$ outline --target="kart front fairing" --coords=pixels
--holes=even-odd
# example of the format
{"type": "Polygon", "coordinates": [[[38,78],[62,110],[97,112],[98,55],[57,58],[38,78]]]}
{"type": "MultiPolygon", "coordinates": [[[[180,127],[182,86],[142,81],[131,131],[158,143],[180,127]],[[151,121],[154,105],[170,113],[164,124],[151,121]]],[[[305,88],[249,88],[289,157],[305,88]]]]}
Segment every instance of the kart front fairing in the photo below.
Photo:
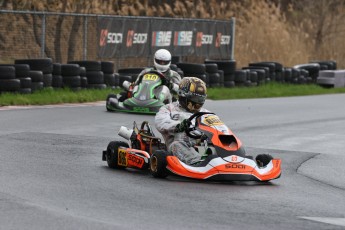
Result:
{"type": "Polygon", "coordinates": [[[192,135],[191,131],[196,130],[203,134],[200,138],[204,141],[197,148],[202,154],[207,149],[211,149],[212,153],[201,163],[196,166],[186,164],[174,156],[167,156],[167,169],[177,175],[198,179],[204,179],[226,181],[240,180],[259,181],[266,181],[278,178],[281,173],[281,159],[273,159],[264,167],[259,167],[256,162],[252,158],[247,156],[241,142],[223,122],[214,114],[209,113],[196,118],[195,123],[195,127],[188,132],[187,135],[192,135]]]}
{"type": "Polygon", "coordinates": [[[162,106],[166,103],[171,102],[166,98],[171,98],[170,91],[163,88],[161,77],[154,72],[152,73],[146,73],[143,77],[141,83],[133,89],[133,96],[127,99],[122,102],[116,101],[111,101],[107,102],[108,109],[113,111],[117,111],[138,113],[155,114],[159,109],[162,106]]]}

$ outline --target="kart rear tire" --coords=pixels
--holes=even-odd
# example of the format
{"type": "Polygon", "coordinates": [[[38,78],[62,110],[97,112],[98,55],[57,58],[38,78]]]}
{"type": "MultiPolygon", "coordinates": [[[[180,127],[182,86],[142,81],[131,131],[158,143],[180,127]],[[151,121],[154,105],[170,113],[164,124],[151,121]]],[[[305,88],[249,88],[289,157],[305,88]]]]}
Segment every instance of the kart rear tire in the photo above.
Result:
{"type": "Polygon", "coordinates": [[[149,169],[152,176],[156,178],[165,178],[168,176],[168,172],[166,168],[167,164],[167,163],[166,159],[167,155],[166,151],[162,150],[157,150],[151,155],[149,169]]]}
{"type": "Polygon", "coordinates": [[[274,158],[271,155],[267,154],[260,154],[256,156],[256,161],[259,167],[263,167],[267,166],[267,164],[274,158]]]}
{"type": "Polygon", "coordinates": [[[118,165],[118,151],[119,147],[124,147],[128,148],[129,147],[127,143],[120,141],[112,141],[107,145],[106,160],[107,162],[109,167],[115,169],[121,169],[126,168],[126,167],[118,165]]]}

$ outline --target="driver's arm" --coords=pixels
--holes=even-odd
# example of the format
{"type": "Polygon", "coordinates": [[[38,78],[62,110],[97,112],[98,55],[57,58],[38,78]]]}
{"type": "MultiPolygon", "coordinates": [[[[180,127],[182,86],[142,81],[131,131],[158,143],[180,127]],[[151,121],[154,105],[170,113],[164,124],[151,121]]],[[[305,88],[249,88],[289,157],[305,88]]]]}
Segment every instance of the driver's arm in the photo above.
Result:
{"type": "Polygon", "coordinates": [[[174,132],[176,126],[181,122],[179,118],[173,116],[171,112],[172,112],[172,108],[171,104],[167,104],[167,105],[162,106],[158,112],[155,117],[155,125],[157,130],[162,133],[170,133],[174,132]]]}

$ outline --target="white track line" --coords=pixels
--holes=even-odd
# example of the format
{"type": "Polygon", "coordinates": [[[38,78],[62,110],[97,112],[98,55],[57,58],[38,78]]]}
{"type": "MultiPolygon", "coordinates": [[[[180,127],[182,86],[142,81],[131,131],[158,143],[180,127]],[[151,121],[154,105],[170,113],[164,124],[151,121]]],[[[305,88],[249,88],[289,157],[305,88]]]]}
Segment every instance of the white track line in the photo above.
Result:
{"type": "Polygon", "coordinates": [[[303,216],[299,217],[299,218],[315,221],[329,224],[341,226],[345,226],[345,218],[339,218],[323,217],[310,217],[303,216]]]}

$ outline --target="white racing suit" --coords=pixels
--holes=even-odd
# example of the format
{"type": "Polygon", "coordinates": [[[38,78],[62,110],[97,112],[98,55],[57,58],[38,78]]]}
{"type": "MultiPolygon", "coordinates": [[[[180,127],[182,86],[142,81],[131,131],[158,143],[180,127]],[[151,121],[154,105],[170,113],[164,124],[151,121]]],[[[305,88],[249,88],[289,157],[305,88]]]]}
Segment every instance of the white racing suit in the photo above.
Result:
{"type": "MultiPolygon", "coordinates": [[[[184,119],[188,119],[192,114],[181,107],[178,102],[174,102],[169,104],[162,106],[158,112],[155,117],[155,126],[157,130],[161,133],[164,139],[167,146],[167,150],[177,157],[183,162],[191,165],[201,161],[201,157],[202,157],[204,153],[200,153],[195,150],[194,147],[198,140],[188,137],[185,132],[174,132],[176,126],[181,123],[184,119]]],[[[208,112],[208,110],[201,108],[200,112],[208,112]]],[[[194,124],[194,120],[191,122],[194,124]]]]}

